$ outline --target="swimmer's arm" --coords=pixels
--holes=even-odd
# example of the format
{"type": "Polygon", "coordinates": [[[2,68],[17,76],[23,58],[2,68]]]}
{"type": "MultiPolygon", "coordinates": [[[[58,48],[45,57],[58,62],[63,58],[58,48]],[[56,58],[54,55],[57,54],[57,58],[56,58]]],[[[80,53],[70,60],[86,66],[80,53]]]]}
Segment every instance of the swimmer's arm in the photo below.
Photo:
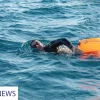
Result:
{"type": "Polygon", "coordinates": [[[66,39],[64,38],[60,38],[62,39],[58,39],[51,42],[50,43],[49,45],[53,48],[56,48],[62,45],[64,45],[68,47],[68,48],[72,50],[73,48],[73,44],[66,39]]]}

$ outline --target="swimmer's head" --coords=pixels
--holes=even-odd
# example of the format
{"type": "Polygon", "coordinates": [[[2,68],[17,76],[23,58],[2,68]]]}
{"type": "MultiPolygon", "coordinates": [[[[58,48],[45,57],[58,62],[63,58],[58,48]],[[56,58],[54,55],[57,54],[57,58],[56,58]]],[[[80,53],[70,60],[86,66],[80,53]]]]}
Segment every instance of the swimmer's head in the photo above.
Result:
{"type": "Polygon", "coordinates": [[[36,40],[32,40],[31,44],[29,45],[33,48],[35,48],[39,50],[42,50],[44,46],[40,41],[36,40]]]}

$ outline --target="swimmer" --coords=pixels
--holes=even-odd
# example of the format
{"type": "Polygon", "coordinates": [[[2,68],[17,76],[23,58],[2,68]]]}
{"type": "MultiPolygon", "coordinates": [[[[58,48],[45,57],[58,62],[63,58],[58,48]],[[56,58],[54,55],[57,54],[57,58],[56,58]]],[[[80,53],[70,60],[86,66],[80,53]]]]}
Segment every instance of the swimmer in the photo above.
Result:
{"type": "Polygon", "coordinates": [[[37,48],[35,49],[40,50],[47,52],[51,52],[60,53],[75,54],[82,54],[83,53],[81,49],[80,51],[77,46],[75,46],[65,38],[61,38],[50,42],[49,44],[45,45],[39,41],[37,40],[32,40],[31,44],[29,45],[33,48],[37,48]],[[61,47],[63,44],[64,48],[61,47]]]}
{"type": "Polygon", "coordinates": [[[40,42],[41,41],[36,40],[32,40],[30,46],[33,48],[37,48],[35,49],[41,50],[47,52],[63,53],[72,54],[80,54],[81,56],[81,58],[87,58],[92,56],[98,58],[100,58],[100,38],[92,38],[80,40],[77,46],[75,46],[65,38],[61,38],[50,42],[49,44],[45,45],[40,42]],[[64,47],[64,48],[62,47],[63,45],[64,47]]]}

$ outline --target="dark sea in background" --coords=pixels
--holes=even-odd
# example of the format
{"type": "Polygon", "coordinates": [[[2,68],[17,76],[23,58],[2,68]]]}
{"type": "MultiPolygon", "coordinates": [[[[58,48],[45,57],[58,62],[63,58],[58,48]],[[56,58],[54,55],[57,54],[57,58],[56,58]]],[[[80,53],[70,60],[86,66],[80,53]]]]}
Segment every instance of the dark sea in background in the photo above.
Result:
{"type": "Polygon", "coordinates": [[[38,39],[42,41],[42,42],[46,44],[52,40],[64,37],[70,40],[73,44],[77,45],[79,40],[86,38],[95,37],[100,37],[100,0],[0,0],[0,86],[19,86],[19,100],[100,100],[100,59],[89,58],[87,59],[81,59],[77,56],[66,55],[60,54],[54,54],[36,51],[31,49],[29,45],[30,40],[34,39],[38,39]]]}

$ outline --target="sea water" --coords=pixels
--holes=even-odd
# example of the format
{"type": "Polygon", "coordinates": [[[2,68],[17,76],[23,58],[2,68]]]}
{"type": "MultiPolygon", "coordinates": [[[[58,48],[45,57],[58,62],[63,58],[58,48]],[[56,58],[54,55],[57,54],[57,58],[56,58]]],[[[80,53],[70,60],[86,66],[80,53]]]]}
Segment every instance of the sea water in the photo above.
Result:
{"type": "Polygon", "coordinates": [[[82,59],[78,56],[63,54],[59,54],[47,53],[34,50],[30,48],[29,42],[33,39],[37,39],[41,41],[45,44],[47,44],[51,41],[60,38],[66,38],[71,41],[75,45],[77,45],[79,40],[86,38],[96,37],[100,37],[100,0],[0,0],[0,86],[19,86],[19,100],[100,100],[100,59],[90,58],[86,59],[82,59]]]}

